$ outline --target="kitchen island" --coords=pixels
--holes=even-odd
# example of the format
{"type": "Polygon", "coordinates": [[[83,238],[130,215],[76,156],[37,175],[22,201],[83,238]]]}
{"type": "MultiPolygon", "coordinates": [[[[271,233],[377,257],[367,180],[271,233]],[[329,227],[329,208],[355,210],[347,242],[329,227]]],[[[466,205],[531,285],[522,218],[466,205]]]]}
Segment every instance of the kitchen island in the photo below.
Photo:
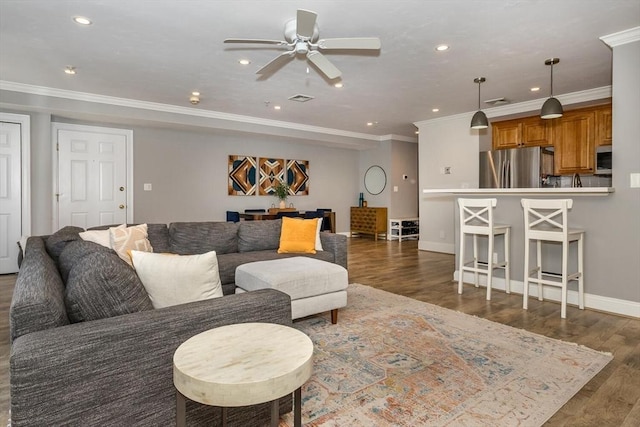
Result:
{"type": "MultiPolygon", "coordinates": [[[[497,205],[494,211],[494,220],[498,223],[511,225],[511,291],[522,295],[524,274],[524,217],[520,199],[525,198],[573,199],[573,207],[569,212],[569,227],[585,230],[585,307],[634,316],[637,316],[639,306],[626,300],[599,296],[605,294],[604,289],[610,288],[609,270],[615,262],[612,258],[612,244],[634,244],[626,241],[625,236],[611,236],[609,224],[603,222],[604,218],[610,218],[611,210],[610,200],[615,194],[614,187],[586,187],[576,188],[565,188],[475,189],[468,188],[446,189],[423,189],[421,201],[426,208],[421,213],[420,223],[428,226],[421,226],[421,240],[436,241],[453,233],[453,241],[450,252],[455,253],[457,267],[459,251],[459,219],[457,198],[497,198],[497,205]],[[454,229],[449,231],[443,222],[429,221],[429,212],[449,210],[454,229]]],[[[558,272],[560,268],[560,245],[546,245],[543,251],[543,265],[548,266],[550,271],[558,272]]],[[[545,287],[545,299],[560,301],[560,290],[554,287],[545,287]]],[[[570,283],[568,304],[577,304],[577,285],[570,283]]],[[[504,281],[499,270],[495,270],[498,277],[494,277],[494,288],[499,292],[504,290],[504,281]]],[[[574,272],[576,260],[576,247],[570,247],[569,270],[574,272]]],[[[498,259],[503,259],[502,245],[497,245],[498,259]]],[[[537,297],[537,285],[530,289],[530,297],[537,297]]],[[[473,282],[473,274],[463,279],[467,285],[473,282]]],[[[438,247],[432,248],[425,245],[421,249],[438,251],[438,247]]],[[[459,271],[455,271],[453,279],[457,281],[459,271]]],[[[486,253],[486,243],[481,249],[481,253],[486,253]]],[[[481,275],[481,286],[485,284],[481,275]]]]}

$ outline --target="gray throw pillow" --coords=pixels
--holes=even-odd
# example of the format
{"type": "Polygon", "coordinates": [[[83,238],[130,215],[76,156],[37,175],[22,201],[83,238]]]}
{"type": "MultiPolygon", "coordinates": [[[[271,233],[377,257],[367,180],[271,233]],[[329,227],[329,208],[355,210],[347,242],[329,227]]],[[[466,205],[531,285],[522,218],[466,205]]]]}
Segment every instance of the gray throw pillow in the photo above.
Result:
{"type": "Polygon", "coordinates": [[[65,303],[70,322],[78,322],[94,320],[147,310],[153,309],[152,304],[144,287],[133,269],[120,259],[115,252],[95,252],[82,257],[70,271],[65,290],[65,303]]]}
{"type": "Polygon", "coordinates": [[[91,241],[77,240],[68,243],[60,255],[58,262],[58,268],[63,281],[66,283],[70,272],[77,263],[87,255],[97,252],[104,252],[111,253],[115,252],[111,249],[91,241]]]}

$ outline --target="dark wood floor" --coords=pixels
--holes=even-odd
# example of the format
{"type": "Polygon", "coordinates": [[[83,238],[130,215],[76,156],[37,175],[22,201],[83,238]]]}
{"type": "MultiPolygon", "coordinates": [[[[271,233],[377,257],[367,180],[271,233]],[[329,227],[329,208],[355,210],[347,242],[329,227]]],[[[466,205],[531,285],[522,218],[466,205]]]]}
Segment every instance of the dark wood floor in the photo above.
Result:
{"type": "MultiPolygon", "coordinates": [[[[417,241],[374,241],[365,237],[349,239],[349,272],[350,282],[360,283],[501,323],[550,337],[583,345],[594,349],[613,353],[615,359],[562,408],[546,425],[553,426],[612,426],[640,427],[640,319],[634,319],[588,310],[581,311],[574,307],[568,307],[567,319],[560,319],[560,304],[532,299],[529,303],[529,311],[522,310],[522,297],[516,294],[508,295],[499,291],[493,293],[491,302],[486,302],[484,289],[466,285],[463,295],[458,295],[452,279],[454,270],[454,256],[417,250],[417,241]]],[[[3,314],[0,318],[0,426],[5,426],[9,399],[8,362],[9,351],[8,328],[8,311],[15,275],[0,276],[0,309],[3,314]]]]}

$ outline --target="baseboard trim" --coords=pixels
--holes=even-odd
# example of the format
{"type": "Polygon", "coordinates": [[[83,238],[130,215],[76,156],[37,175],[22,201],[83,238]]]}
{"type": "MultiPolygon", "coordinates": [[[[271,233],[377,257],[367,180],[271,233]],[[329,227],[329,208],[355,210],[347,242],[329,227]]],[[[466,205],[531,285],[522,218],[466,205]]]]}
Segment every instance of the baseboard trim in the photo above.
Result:
{"type": "MultiPolygon", "coordinates": [[[[640,302],[624,300],[591,294],[585,292],[585,308],[621,315],[637,318],[640,318],[640,302]]],[[[561,293],[560,288],[548,286],[544,286],[543,295],[544,299],[559,302],[561,301],[561,293]]],[[[512,293],[523,294],[524,282],[512,279],[510,289],[512,293]]],[[[505,280],[501,277],[493,277],[493,289],[505,291],[505,280]]],[[[578,305],[578,292],[574,290],[569,289],[567,297],[568,304],[578,305]]],[[[470,272],[465,272],[463,279],[465,283],[474,283],[474,274],[470,272]]],[[[530,285],[529,293],[530,297],[538,297],[538,285],[530,285]]],[[[481,274],[479,277],[479,286],[486,287],[486,276],[481,274]]],[[[457,282],[460,271],[456,270],[453,276],[453,280],[457,282]]],[[[575,286],[570,283],[570,286],[575,286]]]]}
{"type": "Polygon", "coordinates": [[[455,254],[455,245],[446,243],[432,242],[424,241],[420,240],[418,243],[418,249],[420,250],[436,252],[443,253],[451,254],[455,254]]]}

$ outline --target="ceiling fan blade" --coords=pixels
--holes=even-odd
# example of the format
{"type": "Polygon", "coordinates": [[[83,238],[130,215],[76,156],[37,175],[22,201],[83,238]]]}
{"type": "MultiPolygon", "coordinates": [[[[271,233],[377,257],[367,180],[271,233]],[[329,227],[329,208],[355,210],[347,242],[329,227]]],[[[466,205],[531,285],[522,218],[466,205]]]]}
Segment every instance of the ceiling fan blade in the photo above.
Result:
{"type": "Polygon", "coordinates": [[[276,57],[271,61],[257,71],[256,74],[269,74],[274,72],[295,56],[295,51],[288,51],[281,54],[276,57]]]}
{"type": "Polygon", "coordinates": [[[289,44],[285,41],[276,40],[260,39],[234,39],[230,38],[224,40],[224,43],[240,43],[263,44],[269,44],[286,45],[289,44]]]}
{"type": "Polygon", "coordinates": [[[307,57],[326,77],[332,80],[341,76],[340,70],[336,67],[323,55],[317,51],[308,51],[307,57]]]}
{"type": "Polygon", "coordinates": [[[360,49],[379,50],[381,47],[380,39],[376,37],[365,37],[363,38],[340,38],[322,39],[317,42],[318,47],[322,49],[360,49]]]}
{"type": "Polygon", "coordinates": [[[318,15],[314,12],[302,9],[298,9],[297,13],[296,26],[297,24],[296,33],[300,36],[309,39],[313,36],[315,24],[318,15]]]}

